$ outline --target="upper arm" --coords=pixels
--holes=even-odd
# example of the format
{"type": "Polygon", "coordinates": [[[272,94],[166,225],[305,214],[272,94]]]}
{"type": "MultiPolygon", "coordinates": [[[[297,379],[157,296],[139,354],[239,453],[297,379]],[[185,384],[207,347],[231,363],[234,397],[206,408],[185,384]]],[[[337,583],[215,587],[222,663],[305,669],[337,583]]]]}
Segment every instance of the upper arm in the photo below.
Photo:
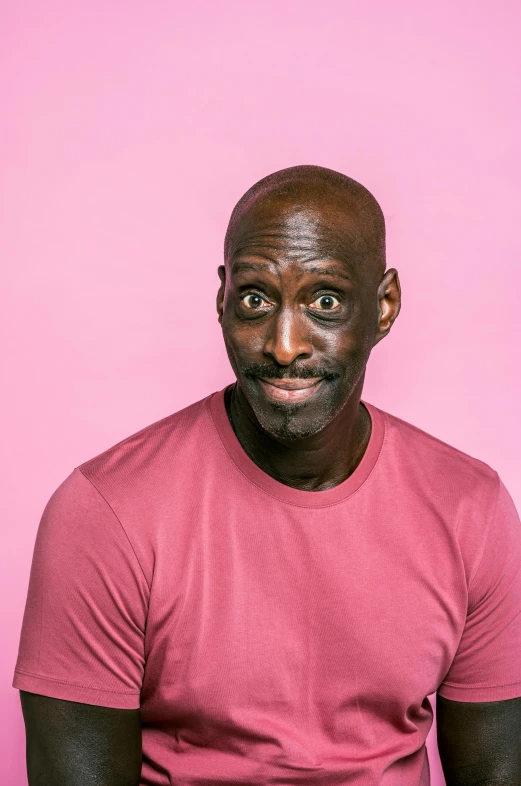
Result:
{"type": "Polygon", "coordinates": [[[519,786],[521,782],[521,523],[513,502],[503,483],[499,481],[496,507],[489,526],[480,562],[469,584],[467,617],[458,648],[449,670],[438,689],[436,700],[437,738],[441,762],[448,786],[519,786]]]}
{"type": "Polygon", "coordinates": [[[515,698],[521,696],[521,523],[513,501],[504,484],[498,479],[496,505],[486,531],[486,535],[479,563],[469,581],[467,615],[458,647],[449,669],[437,691],[443,698],[458,702],[493,702],[515,698]]]}
{"type": "Polygon", "coordinates": [[[29,786],[134,786],[139,786],[142,758],[140,709],[121,709],[78,703],[20,691],[21,702],[26,730],[27,769],[29,786]]]}
{"type": "Polygon", "coordinates": [[[449,700],[437,693],[436,708],[437,740],[440,758],[447,786],[476,786],[481,783],[490,786],[518,786],[521,782],[521,698],[486,702],[464,702],[449,700]]]}
{"type": "Polygon", "coordinates": [[[123,709],[139,709],[145,661],[145,630],[148,607],[148,584],[124,529],[110,506],[79,470],[75,470],[52,496],[43,513],[36,538],[13,686],[30,693],[92,705],[123,709]]]}
{"type": "Polygon", "coordinates": [[[106,501],[78,469],[52,495],[44,511],[36,538],[13,686],[19,689],[26,730],[29,786],[137,786],[140,778],[141,758],[140,699],[145,660],[144,635],[148,605],[148,584],[124,529],[106,501]]]}

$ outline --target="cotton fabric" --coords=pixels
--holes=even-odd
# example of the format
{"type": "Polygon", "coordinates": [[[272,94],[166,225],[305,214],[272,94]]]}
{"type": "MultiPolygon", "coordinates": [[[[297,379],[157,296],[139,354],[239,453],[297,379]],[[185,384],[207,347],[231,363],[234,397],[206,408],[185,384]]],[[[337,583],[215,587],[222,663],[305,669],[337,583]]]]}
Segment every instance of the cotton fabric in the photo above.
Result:
{"type": "Polygon", "coordinates": [[[142,709],[143,747],[141,786],[208,786],[212,784],[326,784],[330,786],[429,786],[429,766],[425,741],[434,717],[428,696],[436,691],[450,700],[469,702],[502,700],[521,696],[521,524],[512,499],[495,469],[364,400],[372,422],[371,438],[360,464],[348,479],[330,490],[311,492],[287,487],[262,471],[244,452],[229,422],[222,390],[144,429],[75,469],[50,498],[38,529],[13,687],[57,698],[109,707],[142,709]]]}

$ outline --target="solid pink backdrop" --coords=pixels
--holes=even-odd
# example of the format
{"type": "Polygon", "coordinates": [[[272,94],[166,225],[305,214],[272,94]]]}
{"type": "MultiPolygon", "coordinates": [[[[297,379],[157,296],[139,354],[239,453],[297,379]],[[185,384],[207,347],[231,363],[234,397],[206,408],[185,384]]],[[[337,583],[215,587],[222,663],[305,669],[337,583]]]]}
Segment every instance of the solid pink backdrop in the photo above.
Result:
{"type": "MultiPolygon", "coordinates": [[[[311,162],[339,170],[363,182],[381,202],[388,225],[388,266],[399,269],[403,292],[403,309],[389,337],[375,349],[369,363],[363,397],[493,466],[521,509],[519,470],[519,318],[521,215],[519,2],[506,2],[353,2],[346,0],[195,3],[160,0],[103,0],[28,2],[2,3],[2,226],[0,244],[3,269],[4,451],[2,610],[1,783],[26,785],[23,723],[17,693],[11,685],[36,529],[46,500],[72,468],[144,426],[212,392],[233,379],[224,350],[214,305],[225,226],[234,203],[253,182],[276,169],[311,162]]],[[[433,786],[443,784],[433,728],[428,740],[433,786]]]]}

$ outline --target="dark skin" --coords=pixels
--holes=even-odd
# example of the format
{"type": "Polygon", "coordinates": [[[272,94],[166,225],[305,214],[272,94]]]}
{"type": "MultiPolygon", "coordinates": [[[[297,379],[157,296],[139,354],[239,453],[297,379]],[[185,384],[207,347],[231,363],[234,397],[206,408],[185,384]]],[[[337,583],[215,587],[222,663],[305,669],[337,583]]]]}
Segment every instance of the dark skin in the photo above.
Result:
{"type": "MultiPolygon", "coordinates": [[[[362,459],[370,437],[371,421],[361,399],[366,365],[372,348],[388,334],[400,311],[401,293],[397,270],[386,270],[381,247],[377,242],[379,208],[361,187],[338,184],[335,173],[313,167],[297,167],[287,170],[290,188],[280,187],[280,179],[271,181],[232,216],[224,264],[218,269],[221,284],[217,298],[217,309],[230,362],[237,378],[226,401],[230,421],[244,450],[267,474],[292,487],[313,492],[333,487],[351,475],[362,459]]],[[[139,710],[119,710],[59,700],[20,691],[27,736],[29,786],[139,786],[141,763],[141,728],[139,710]]],[[[436,695],[437,742],[447,786],[521,786],[521,698],[491,702],[455,702],[436,695]]]]}
{"type": "Polygon", "coordinates": [[[21,702],[26,731],[26,759],[29,786],[139,786],[142,756],[140,711],[102,707],[58,699],[20,691],[21,702]]]}
{"type": "Polygon", "coordinates": [[[376,288],[374,266],[355,263],[364,249],[359,248],[354,227],[346,229],[346,214],[341,201],[331,199],[326,211],[318,198],[296,205],[291,200],[269,197],[249,209],[237,228],[235,245],[226,265],[219,268],[221,285],[216,302],[229,359],[237,378],[228,403],[231,422],[244,449],[263,470],[288,486],[310,491],[331,488],[346,479],[361,461],[370,435],[370,417],[360,402],[367,360],[373,346],[388,334],[400,308],[400,286],[396,269],[388,270],[376,288]],[[272,402],[266,395],[261,379],[298,378],[310,374],[312,379],[322,378],[315,394],[301,402],[272,402]],[[341,254],[351,254],[351,265],[346,264],[341,254]],[[259,368],[254,377],[247,370],[256,364],[259,368]]]}

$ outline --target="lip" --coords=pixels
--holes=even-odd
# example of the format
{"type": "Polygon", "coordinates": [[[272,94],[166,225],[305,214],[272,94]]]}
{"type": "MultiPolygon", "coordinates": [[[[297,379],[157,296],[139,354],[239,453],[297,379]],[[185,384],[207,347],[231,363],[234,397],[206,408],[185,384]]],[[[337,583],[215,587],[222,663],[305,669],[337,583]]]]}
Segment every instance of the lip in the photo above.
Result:
{"type": "Polygon", "coordinates": [[[265,378],[260,378],[259,381],[267,397],[273,401],[280,402],[300,402],[308,399],[315,395],[323,381],[323,377],[306,379],[296,378],[273,379],[265,378]]]}

